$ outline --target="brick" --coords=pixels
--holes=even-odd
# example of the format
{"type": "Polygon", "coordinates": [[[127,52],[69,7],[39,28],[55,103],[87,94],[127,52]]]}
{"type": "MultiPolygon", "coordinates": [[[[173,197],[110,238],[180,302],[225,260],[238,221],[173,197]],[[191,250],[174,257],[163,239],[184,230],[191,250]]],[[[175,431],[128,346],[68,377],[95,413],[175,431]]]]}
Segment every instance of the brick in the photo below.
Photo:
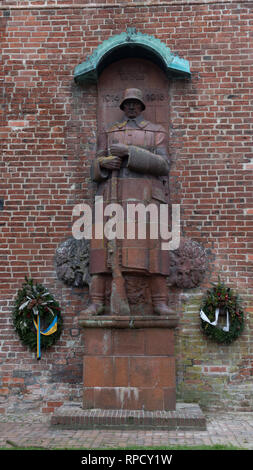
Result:
{"type": "Polygon", "coordinates": [[[129,384],[131,386],[145,387],[148,386],[152,387],[156,386],[160,387],[162,386],[166,387],[167,386],[174,386],[174,372],[175,374],[174,358],[161,357],[149,356],[144,357],[131,357],[129,361],[130,361],[129,369],[130,373],[129,384]]]}
{"type": "Polygon", "coordinates": [[[56,408],[62,406],[63,402],[61,401],[48,401],[48,403],[47,403],[49,408],[53,408],[51,407],[56,408]]]}
{"type": "Polygon", "coordinates": [[[127,357],[114,357],[113,362],[113,385],[116,387],[127,387],[129,384],[129,358],[127,357]]]}
{"type": "Polygon", "coordinates": [[[176,391],[174,387],[166,387],[168,388],[163,388],[164,404],[164,409],[167,410],[175,410],[176,406],[176,391]]]}
{"type": "Polygon", "coordinates": [[[121,409],[121,405],[122,401],[117,394],[117,392],[115,388],[110,388],[107,387],[103,388],[95,388],[94,391],[94,406],[95,408],[106,409],[112,409],[116,407],[116,409],[121,409]]]}
{"type": "Polygon", "coordinates": [[[84,387],[83,392],[83,408],[86,409],[93,409],[95,406],[94,399],[94,395],[95,389],[93,388],[84,387]]]}
{"type": "Polygon", "coordinates": [[[164,410],[164,396],[163,391],[160,387],[156,387],[154,388],[147,388],[149,389],[144,388],[140,390],[140,397],[139,401],[143,404],[143,408],[145,411],[160,410],[164,410]]]}
{"type": "Polygon", "coordinates": [[[29,125],[29,121],[20,121],[10,120],[8,123],[10,127],[16,128],[20,128],[27,127],[29,125]]]}
{"type": "Polygon", "coordinates": [[[217,373],[227,372],[227,368],[225,367],[220,366],[216,366],[214,367],[210,366],[209,368],[210,372],[219,372],[217,373]]]}
{"type": "Polygon", "coordinates": [[[106,329],[95,328],[93,329],[87,329],[85,336],[85,354],[90,355],[88,354],[94,355],[98,354],[99,355],[104,354],[108,355],[112,354],[112,330],[106,329]]]}
{"type": "Polygon", "coordinates": [[[114,377],[113,370],[113,357],[93,356],[86,356],[84,360],[84,374],[83,372],[84,380],[84,385],[87,387],[99,387],[112,386],[113,378],[114,377]]]}
{"type": "Polygon", "coordinates": [[[54,408],[52,407],[43,407],[42,409],[42,413],[53,413],[54,412],[54,408]]]}
{"type": "Polygon", "coordinates": [[[127,355],[125,356],[140,354],[144,354],[145,341],[145,337],[146,331],[139,329],[131,330],[127,329],[117,330],[116,329],[112,331],[113,339],[113,353],[116,355],[127,355]]]}
{"type": "Polygon", "coordinates": [[[169,329],[162,329],[158,328],[156,329],[147,329],[145,332],[145,354],[150,356],[157,355],[173,355],[174,351],[174,331],[169,329]]]}

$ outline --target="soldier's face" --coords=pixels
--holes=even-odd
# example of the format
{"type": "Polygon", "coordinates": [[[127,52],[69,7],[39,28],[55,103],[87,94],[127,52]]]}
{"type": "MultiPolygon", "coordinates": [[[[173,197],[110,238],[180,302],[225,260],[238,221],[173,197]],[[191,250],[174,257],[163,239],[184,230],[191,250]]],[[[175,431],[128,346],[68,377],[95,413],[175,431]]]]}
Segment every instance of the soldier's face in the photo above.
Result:
{"type": "Polygon", "coordinates": [[[130,100],[126,100],[123,105],[123,110],[127,117],[131,119],[133,119],[140,115],[142,111],[142,105],[140,101],[138,100],[132,99],[128,99],[130,100]]]}

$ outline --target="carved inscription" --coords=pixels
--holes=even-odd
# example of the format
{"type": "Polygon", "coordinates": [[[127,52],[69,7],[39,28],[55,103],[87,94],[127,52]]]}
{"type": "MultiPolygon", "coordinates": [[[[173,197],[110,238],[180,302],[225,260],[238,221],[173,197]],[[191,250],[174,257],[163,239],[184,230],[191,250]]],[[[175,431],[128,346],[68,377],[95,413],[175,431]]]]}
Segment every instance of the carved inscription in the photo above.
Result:
{"type": "Polygon", "coordinates": [[[104,103],[113,104],[116,106],[118,105],[120,100],[120,96],[117,94],[104,94],[106,95],[102,95],[102,99],[104,103]]]}
{"type": "Polygon", "coordinates": [[[137,67],[132,68],[132,69],[128,67],[129,68],[122,67],[120,68],[118,73],[121,80],[124,81],[128,81],[128,82],[132,80],[142,81],[145,80],[147,74],[144,69],[144,68],[140,66],[141,67],[135,68],[137,67]]]}
{"type": "Polygon", "coordinates": [[[154,93],[150,92],[152,93],[147,93],[145,97],[147,99],[145,100],[149,102],[156,101],[164,101],[165,99],[165,98],[164,94],[160,93],[154,93]]]}
{"type": "MultiPolygon", "coordinates": [[[[155,90],[149,90],[145,92],[144,93],[144,98],[146,102],[152,104],[161,103],[166,99],[164,94],[160,92],[155,90]]],[[[102,100],[104,104],[106,104],[111,107],[118,107],[121,100],[121,95],[122,94],[110,92],[112,93],[104,93],[102,96],[102,100]]]]}

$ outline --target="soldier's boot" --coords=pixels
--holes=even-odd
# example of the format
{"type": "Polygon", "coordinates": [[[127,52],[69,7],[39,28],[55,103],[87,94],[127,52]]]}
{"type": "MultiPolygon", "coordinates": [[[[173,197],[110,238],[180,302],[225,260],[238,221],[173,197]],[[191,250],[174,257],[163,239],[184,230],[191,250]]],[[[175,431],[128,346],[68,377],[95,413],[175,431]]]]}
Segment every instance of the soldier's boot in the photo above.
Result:
{"type": "Polygon", "coordinates": [[[100,301],[94,299],[92,300],[91,300],[85,310],[81,312],[81,316],[90,316],[101,315],[104,311],[104,306],[103,302],[98,302],[100,301]]]}
{"type": "Polygon", "coordinates": [[[156,315],[166,316],[167,315],[171,315],[175,314],[174,310],[168,307],[167,302],[168,297],[167,292],[166,280],[165,276],[159,275],[154,275],[156,276],[152,276],[150,284],[151,286],[151,294],[153,306],[153,310],[156,315]]]}
{"type": "Polygon", "coordinates": [[[81,317],[100,315],[104,312],[105,306],[105,279],[103,275],[93,275],[92,278],[90,286],[90,300],[86,309],[81,312],[81,317]]]}

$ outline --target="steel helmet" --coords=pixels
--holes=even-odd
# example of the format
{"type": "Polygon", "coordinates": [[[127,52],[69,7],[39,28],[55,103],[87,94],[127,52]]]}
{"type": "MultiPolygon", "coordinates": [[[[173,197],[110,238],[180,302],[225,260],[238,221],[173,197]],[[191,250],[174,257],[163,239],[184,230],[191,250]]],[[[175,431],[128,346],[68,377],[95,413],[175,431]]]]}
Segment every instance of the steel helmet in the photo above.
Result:
{"type": "Polygon", "coordinates": [[[126,89],[124,92],[123,98],[120,104],[120,108],[121,110],[123,109],[123,105],[126,100],[134,99],[140,101],[142,105],[142,110],[144,110],[146,106],[145,105],[143,99],[142,92],[140,89],[134,88],[128,88],[130,89],[126,89]]]}

